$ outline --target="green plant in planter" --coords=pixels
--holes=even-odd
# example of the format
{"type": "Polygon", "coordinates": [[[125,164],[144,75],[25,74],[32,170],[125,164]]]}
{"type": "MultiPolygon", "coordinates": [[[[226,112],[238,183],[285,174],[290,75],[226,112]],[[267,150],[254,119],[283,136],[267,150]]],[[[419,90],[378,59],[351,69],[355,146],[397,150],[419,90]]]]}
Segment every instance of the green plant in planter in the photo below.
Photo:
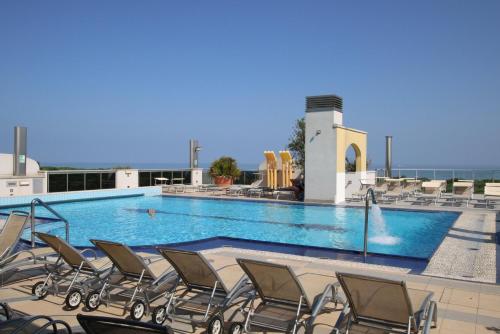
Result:
{"type": "Polygon", "coordinates": [[[212,162],[209,172],[211,176],[215,178],[220,177],[228,178],[232,180],[236,179],[240,176],[241,172],[238,167],[236,160],[230,157],[226,156],[222,156],[222,157],[212,162]]]}

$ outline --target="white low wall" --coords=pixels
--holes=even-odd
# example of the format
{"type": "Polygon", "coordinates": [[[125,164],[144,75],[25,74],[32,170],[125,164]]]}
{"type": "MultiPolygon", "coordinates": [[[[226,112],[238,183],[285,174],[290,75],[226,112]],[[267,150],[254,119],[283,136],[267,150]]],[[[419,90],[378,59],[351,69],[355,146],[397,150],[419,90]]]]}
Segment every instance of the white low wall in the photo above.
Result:
{"type": "Polygon", "coordinates": [[[65,201],[90,200],[92,199],[107,198],[136,195],[152,196],[161,195],[161,186],[153,186],[149,187],[145,187],[125,189],[109,189],[85,191],[66,192],[43,194],[39,194],[27,196],[20,196],[0,198],[0,207],[5,207],[23,205],[29,205],[33,199],[38,198],[47,203],[65,201]]]}
{"type": "Polygon", "coordinates": [[[203,169],[201,168],[193,168],[191,171],[191,185],[198,186],[203,184],[203,169]]]}
{"type": "Polygon", "coordinates": [[[139,185],[139,171],[134,169],[119,169],[121,170],[116,170],[115,176],[116,188],[118,189],[137,188],[139,185]]]}

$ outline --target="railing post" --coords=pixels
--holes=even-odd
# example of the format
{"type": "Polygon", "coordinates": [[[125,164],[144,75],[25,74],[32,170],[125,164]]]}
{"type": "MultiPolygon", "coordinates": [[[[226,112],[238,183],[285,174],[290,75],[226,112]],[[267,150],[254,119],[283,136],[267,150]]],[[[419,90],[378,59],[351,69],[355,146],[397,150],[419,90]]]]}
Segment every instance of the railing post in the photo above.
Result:
{"type": "Polygon", "coordinates": [[[31,229],[31,247],[34,248],[35,246],[35,212],[36,200],[32,200],[31,205],[30,219],[31,229]]]}

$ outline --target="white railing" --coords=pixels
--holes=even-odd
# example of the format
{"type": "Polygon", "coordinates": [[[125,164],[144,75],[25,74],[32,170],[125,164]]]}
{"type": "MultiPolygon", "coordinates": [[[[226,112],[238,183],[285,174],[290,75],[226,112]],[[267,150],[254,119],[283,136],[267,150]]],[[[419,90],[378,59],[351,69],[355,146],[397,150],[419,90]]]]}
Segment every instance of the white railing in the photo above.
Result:
{"type": "MultiPolygon", "coordinates": [[[[500,181],[500,169],[453,169],[419,168],[392,168],[392,177],[409,177],[413,178],[438,180],[441,179],[447,180],[452,179],[483,180],[500,181]]],[[[385,175],[385,169],[377,169],[376,172],[378,177],[385,175]]]]}

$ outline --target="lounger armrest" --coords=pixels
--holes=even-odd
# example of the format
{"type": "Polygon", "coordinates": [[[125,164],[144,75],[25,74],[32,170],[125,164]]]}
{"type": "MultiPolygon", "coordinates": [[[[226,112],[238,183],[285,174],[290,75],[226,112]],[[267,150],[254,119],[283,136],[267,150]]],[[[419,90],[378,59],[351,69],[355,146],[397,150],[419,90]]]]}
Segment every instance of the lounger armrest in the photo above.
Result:
{"type": "Polygon", "coordinates": [[[171,270],[161,275],[154,281],[153,280],[153,284],[156,284],[161,281],[168,282],[172,281],[176,279],[180,279],[177,275],[176,271],[175,270],[171,270]]]}
{"type": "Polygon", "coordinates": [[[72,334],[72,332],[71,328],[67,322],[60,320],[51,320],[51,321],[47,323],[34,332],[32,333],[35,334],[39,334],[48,332],[46,330],[50,327],[52,327],[54,331],[55,332],[59,333],[61,331],[58,329],[58,325],[60,325],[65,329],[68,334],[72,334]]]}
{"type": "MultiPolygon", "coordinates": [[[[10,262],[10,260],[15,258],[19,256],[19,255],[23,253],[27,253],[31,255],[34,260],[36,261],[36,257],[34,253],[32,251],[28,250],[23,250],[4,258],[0,261],[0,264],[6,262],[10,262]]],[[[4,253],[4,254],[9,251],[7,249],[4,253]]]]}
{"type": "Polygon", "coordinates": [[[165,258],[160,255],[151,255],[153,256],[142,257],[142,258],[147,264],[151,264],[157,262],[161,260],[165,260],[163,259],[165,258]]]}
{"type": "Polygon", "coordinates": [[[233,299],[247,292],[252,291],[254,290],[253,286],[250,281],[249,278],[244,275],[243,275],[235,285],[232,289],[228,295],[228,299],[233,299]]]}
{"type": "Polygon", "coordinates": [[[97,254],[95,250],[94,249],[86,248],[82,250],[81,249],[80,254],[84,255],[83,254],[86,252],[91,252],[93,255],[95,260],[96,258],[97,260],[97,254]]]}
{"type": "MultiPolygon", "coordinates": [[[[327,303],[333,301],[333,302],[338,303],[338,287],[340,287],[340,283],[336,282],[335,283],[329,284],[326,286],[321,296],[315,303],[312,310],[311,317],[313,320],[319,314],[327,303]]],[[[346,303],[340,302],[344,305],[346,303]]]]}
{"type": "Polygon", "coordinates": [[[429,310],[427,314],[427,318],[426,319],[423,327],[422,334],[429,334],[432,326],[432,323],[436,317],[437,307],[436,303],[433,301],[430,302],[429,310]]]}

